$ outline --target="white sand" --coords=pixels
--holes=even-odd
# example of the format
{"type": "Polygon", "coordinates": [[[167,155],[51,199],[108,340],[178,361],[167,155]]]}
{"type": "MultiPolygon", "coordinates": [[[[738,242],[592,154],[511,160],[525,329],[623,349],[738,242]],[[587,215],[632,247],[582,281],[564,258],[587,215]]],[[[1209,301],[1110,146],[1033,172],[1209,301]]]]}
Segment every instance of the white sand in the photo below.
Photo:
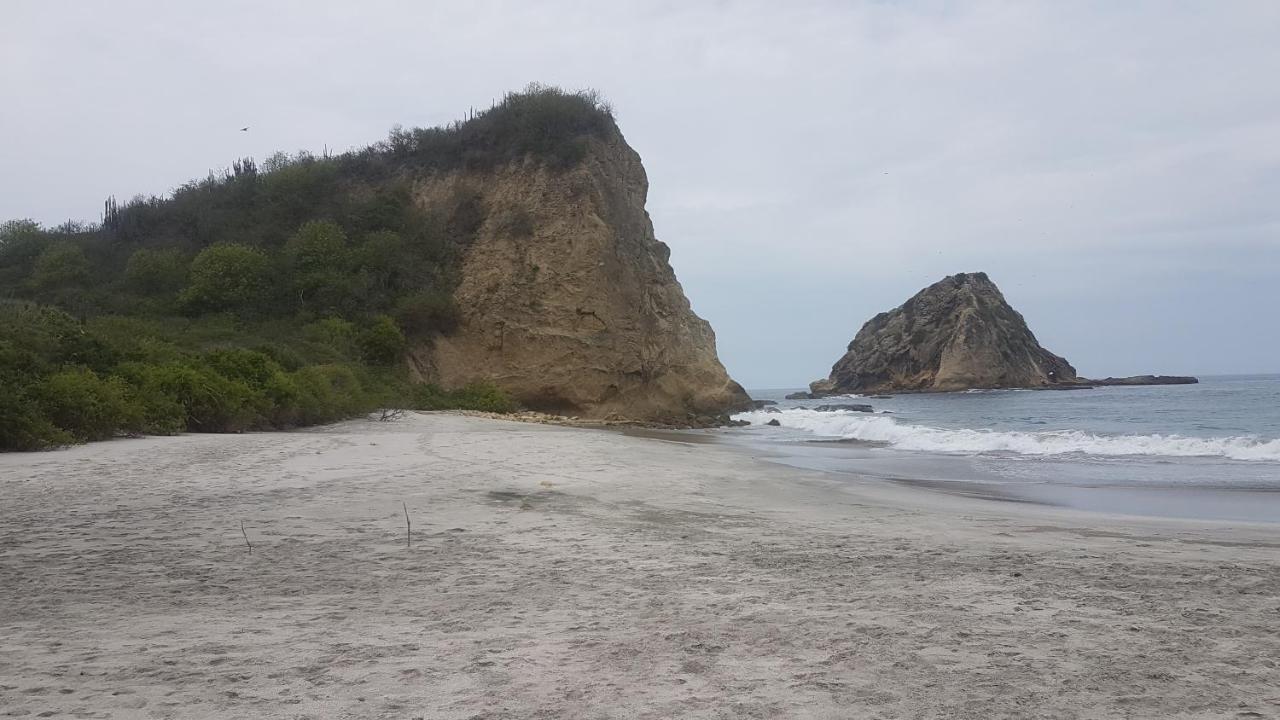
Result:
{"type": "Polygon", "coordinates": [[[0,716],[208,718],[739,718],[1217,718],[1280,717],[1280,530],[1103,518],[842,480],[753,460],[738,449],[438,414],[409,417],[394,425],[359,421],[308,432],[115,441],[51,453],[0,456],[0,716]],[[414,544],[406,549],[402,500],[414,521],[414,544]]]}

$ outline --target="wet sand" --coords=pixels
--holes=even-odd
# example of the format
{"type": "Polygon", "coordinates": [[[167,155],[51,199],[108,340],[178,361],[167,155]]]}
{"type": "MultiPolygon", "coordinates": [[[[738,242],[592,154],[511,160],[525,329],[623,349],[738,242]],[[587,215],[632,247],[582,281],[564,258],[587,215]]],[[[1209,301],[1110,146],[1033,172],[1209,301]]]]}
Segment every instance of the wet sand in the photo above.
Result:
{"type": "Polygon", "coordinates": [[[353,422],[305,432],[114,441],[50,453],[0,456],[0,717],[226,718],[240,717],[337,718],[850,718],[1219,718],[1280,717],[1280,527],[1102,516],[1025,503],[995,503],[766,463],[739,447],[427,413],[393,423],[353,422]],[[413,523],[412,545],[406,545],[405,506],[413,523]]]}
{"type": "Polygon", "coordinates": [[[980,466],[972,456],[902,451],[857,441],[770,442],[761,438],[725,433],[719,439],[786,466],[829,473],[856,481],[873,479],[931,491],[998,502],[1036,503],[1108,515],[1245,523],[1280,523],[1280,488],[1256,485],[1235,486],[1222,484],[1209,473],[1203,485],[1127,476],[1124,465],[1107,465],[1107,477],[1092,480],[1079,477],[1080,466],[1067,462],[1047,463],[1039,459],[1023,458],[1019,461],[1036,468],[1029,478],[1009,479],[980,466]]]}

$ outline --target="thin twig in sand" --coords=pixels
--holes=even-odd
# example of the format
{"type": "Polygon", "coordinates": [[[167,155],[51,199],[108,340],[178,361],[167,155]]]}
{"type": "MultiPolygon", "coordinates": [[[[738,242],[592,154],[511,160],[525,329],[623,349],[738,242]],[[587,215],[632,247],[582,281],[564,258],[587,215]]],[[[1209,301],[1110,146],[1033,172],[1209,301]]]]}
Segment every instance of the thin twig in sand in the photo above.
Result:
{"type": "Polygon", "coordinates": [[[242,520],[240,524],[241,526],[242,534],[245,540],[248,547],[249,553],[253,553],[253,547],[247,535],[244,525],[242,520]]]}
{"type": "Polygon", "coordinates": [[[402,500],[406,522],[406,546],[411,547],[411,525],[409,515],[407,509],[407,504],[402,500]]]}

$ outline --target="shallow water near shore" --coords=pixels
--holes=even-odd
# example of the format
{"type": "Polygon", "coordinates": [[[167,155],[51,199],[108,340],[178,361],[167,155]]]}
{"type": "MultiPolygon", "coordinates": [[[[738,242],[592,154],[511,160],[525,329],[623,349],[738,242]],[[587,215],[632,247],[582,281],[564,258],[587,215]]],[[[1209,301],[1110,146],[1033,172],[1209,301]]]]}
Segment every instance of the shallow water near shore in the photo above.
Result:
{"type": "Polygon", "coordinates": [[[1254,522],[1280,522],[1280,375],[1207,377],[1199,385],[1101,388],[1068,392],[1002,391],[863,397],[853,395],[816,400],[784,400],[794,389],[755,390],[751,397],[779,402],[775,406],[734,416],[753,424],[724,432],[723,439],[767,451],[783,464],[879,479],[976,497],[1050,504],[1092,511],[1151,516],[1254,522]],[[844,403],[871,404],[875,412],[818,412],[814,407],[844,403]],[[777,419],[779,427],[764,424],[777,419]]]}

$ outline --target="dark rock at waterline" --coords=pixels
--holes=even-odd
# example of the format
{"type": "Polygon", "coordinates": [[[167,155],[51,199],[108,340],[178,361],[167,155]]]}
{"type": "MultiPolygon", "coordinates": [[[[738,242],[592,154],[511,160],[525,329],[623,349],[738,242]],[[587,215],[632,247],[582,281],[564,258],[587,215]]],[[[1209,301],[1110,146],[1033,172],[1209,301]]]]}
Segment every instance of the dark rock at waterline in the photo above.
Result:
{"type": "Polygon", "coordinates": [[[771,400],[750,400],[750,409],[757,410],[765,409],[768,406],[777,405],[777,401],[771,400]]]}
{"type": "Polygon", "coordinates": [[[773,426],[777,427],[782,425],[777,419],[772,419],[765,423],[765,424],[769,426],[773,426]]]}
{"type": "Polygon", "coordinates": [[[1198,377],[1187,376],[1139,375],[1126,377],[1110,377],[1102,379],[1082,379],[1082,382],[1097,386],[1131,386],[1164,385],[1198,384],[1198,377]]]}
{"type": "Polygon", "coordinates": [[[784,399],[790,400],[807,399],[816,399],[816,396],[808,392],[794,392],[786,395],[784,399]]]}
{"type": "Polygon", "coordinates": [[[870,413],[874,411],[873,406],[866,404],[830,404],[818,406],[812,409],[818,412],[827,412],[846,411],[870,413]]]}
{"type": "Polygon", "coordinates": [[[1075,369],[1064,359],[1041,347],[1022,316],[1009,305],[998,288],[983,272],[952,275],[920,291],[900,307],[878,315],[866,322],[848,347],[846,354],[835,363],[829,376],[810,385],[812,395],[855,393],[956,391],[973,388],[1029,388],[1078,383],[1075,369]]]}

